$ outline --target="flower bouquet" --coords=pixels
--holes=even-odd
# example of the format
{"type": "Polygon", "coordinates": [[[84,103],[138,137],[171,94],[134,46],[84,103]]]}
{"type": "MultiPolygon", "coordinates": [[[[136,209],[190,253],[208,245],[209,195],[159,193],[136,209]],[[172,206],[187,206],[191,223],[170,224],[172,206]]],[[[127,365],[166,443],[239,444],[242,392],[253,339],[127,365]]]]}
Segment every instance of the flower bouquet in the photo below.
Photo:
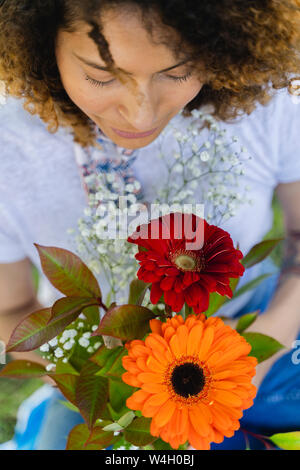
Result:
{"type": "MultiPolygon", "coordinates": [[[[258,312],[250,312],[239,319],[236,330],[225,324],[217,312],[224,303],[253,287],[258,280],[237,289],[238,283],[245,270],[267,257],[279,240],[269,240],[255,245],[245,257],[234,245],[229,233],[195,215],[175,212],[160,217],[137,227],[126,242],[137,248],[135,257],[140,266],[135,277],[128,280],[128,300],[127,304],[105,303],[96,277],[79,256],[61,248],[36,245],[44,272],[50,281],[64,296],[55,302],[53,306],[31,313],[14,330],[7,346],[7,351],[23,352],[39,349],[51,363],[46,367],[37,363],[21,360],[12,361],[2,370],[0,376],[22,378],[50,376],[67,400],[66,405],[82,415],[84,423],[78,425],[69,433],[67,450],[90,450],[135,448],[144,449],[209,449],[212,442],[219,443],[239,429],[243,410],[252,406],[257,388],[251,383],[257,363],[267,359],[283,347],[274,339],[264,335],[245,331],[255,320],[258,312]]],[[[280,445],[280,434],[273,437],[273,442],[280,445]]]]}

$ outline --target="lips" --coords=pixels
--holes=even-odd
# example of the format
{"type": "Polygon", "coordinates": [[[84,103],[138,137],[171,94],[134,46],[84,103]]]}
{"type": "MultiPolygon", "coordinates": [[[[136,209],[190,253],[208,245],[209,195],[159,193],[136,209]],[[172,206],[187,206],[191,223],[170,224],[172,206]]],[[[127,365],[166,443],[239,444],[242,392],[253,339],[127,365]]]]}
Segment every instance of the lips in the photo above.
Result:
{"type": "Polygon", "coordinates": [[[111,129],[118,135],[124,138],[135,139],[139,138],[143,138],[151,135],[156,132],[158,128],[155,128],[149,131],[141,133],[135,133],[124,131],[114,128],[111,129]]]}

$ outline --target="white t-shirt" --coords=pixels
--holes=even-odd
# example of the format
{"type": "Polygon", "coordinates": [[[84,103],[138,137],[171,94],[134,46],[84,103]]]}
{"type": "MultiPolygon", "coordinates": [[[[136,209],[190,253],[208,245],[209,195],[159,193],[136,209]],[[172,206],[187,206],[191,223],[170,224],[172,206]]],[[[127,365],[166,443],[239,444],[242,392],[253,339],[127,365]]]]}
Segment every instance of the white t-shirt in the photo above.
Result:
{"type": "MultiPolygon", "coordinates": [[[[45,124],[37,115],[33,116],[23,109],[22,100],[8,98],[7,102],[0,110],[0,263],[8,263],[17,261],[27,257],[41,270],[39,258],[34,243],[47,246],[57,246],[76,252],[75,238],[67,232],[69,228],[77,228],[77,223],[86,205],[86,198],[80,173],[75,157],[76,146],[70,133],[62,128],[55,134],[49,134],[45,124]]],[[[300,106],[293,102],[291,98],[285,90],[280,90],[267,106],[260,106],[248,116],[244,116],[232,124],[222,123],[222,128],[227,129],[227,135],[237,136],[240,143],[247,148],[252,159],[246,161],[244,167],[245,173],[241,178],[242,186],[248,185],[252,189],[247,194],[254,203],[242,205],[234,217],[221,224],[222,228],[229,231],[235,244],[237,243],[244,254],[267,233],[272,224],[272,212],[271,203],[274,188],[280,183],[286,183],[300,180],[300,147],[298,138],[300,126],[300,106]]],[[[156,140],[146,147],[140,149],[132,168],[143,189],[147,201],[151,203],[161,182],[162,165],[156,140]]],[[[48,305],[55,299],[62,296],[43,276],[39,296],[42,302],[48,305]]],[[[230,307],[223,307],[222,314],[230,316],[246,303],[250,294],[246,293],[230,303],[230,307]]],[[[240,282],[240,286],[259,275],[259,266],[255,266],[245,272],[240,282]]],[[[188,124],[188,119],[178,115],[171,122],[180,124],[180,119],[188,124]]],[[[166,138],[171,150],[174,137],[171,132],[166,138]]]]}

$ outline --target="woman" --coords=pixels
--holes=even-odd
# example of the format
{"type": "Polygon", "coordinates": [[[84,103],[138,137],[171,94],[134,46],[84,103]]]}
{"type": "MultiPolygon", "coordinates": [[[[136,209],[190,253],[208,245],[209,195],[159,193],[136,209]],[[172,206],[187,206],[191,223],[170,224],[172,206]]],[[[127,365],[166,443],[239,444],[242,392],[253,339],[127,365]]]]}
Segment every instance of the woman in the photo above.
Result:
{"type": "MultiPolygon", "coordinates": [[[[0,114],[1,135],[0,182],[0,335],[6,342],[13,328],[25,314],[41,308],[31,282],[31,264],[41,267],[33,243],[75,249],[67,229],[75,226],[86,204],[86,185],[82,179],[88,167],[83,162],[93,152],[109,152],[108,160],[115,153],[135,151],[131,169],[141,183],[147,202],[151,202],[161,183],[157,140],[172,122],[182,127],[191,117],[191,111],[200,110],[209,105],[214,115],[231,136],[238,136],[253,157],[246,162],[244,175],[241,179],[241,191],[251,182],[252,206],[245,204],[222,225],[240,245],[244,253],[266,233],[270,227],[272,193],[276,189],[285,214],[287,254],[276,291],[277,274],[249,295],[242,296],[223,313],[232,317],[256,307],[266,311],[255,323],[252,329],[273,336],[290,350],[299,330],[300,283],[298,262],[300,225],[300,164],[298,138],[299,110],[296,97],[292,100],[287,90],[292,91],[292,82],[300,68],[300,4],[298,0],[244,2],[237,0],[213,2],[174,1],[36,0],[4,0],[0,13],[0,79],[4,81],[8,99],[0,114]]],[[[266,382],[268,405],[263,421],[264,430],[299,428],[299,373],[288,355],[274,357],[258,366],[255,381],[258,386],[274,364],[273,388],[266,382]],[[288,375],[290,388],[280,393],[288,375]],[[286,411],[283,419],[278,412],[281,406],[286,411]],[[279,406],[273,399],[279,394],[279,406]]],[[[259,411],[243,423],[244,429],[260,430],[261,402],[257,402],[259,411]]],[[[249,270],[248,281],[268,268],[264,263],[258,270],[249,270]]],[[[39,448],[63,448],[62,441],[49,444],[49,440],[39,448]]],[[[35,353],[19,354],[14,356],[39,361],[35,353]]],[[[172,146],[174,135],[167,132],[166,147],[172,146]]],[[[233,437],[228,444],[231,449],[236,445],[233,437]]],[[[60,424],[52,418],[58,433],[60,424]]],[[[203,141],[202,129],[197,137],[203,141]]],[[[259,391],[265,397],[263,385],[259,391]]]]}

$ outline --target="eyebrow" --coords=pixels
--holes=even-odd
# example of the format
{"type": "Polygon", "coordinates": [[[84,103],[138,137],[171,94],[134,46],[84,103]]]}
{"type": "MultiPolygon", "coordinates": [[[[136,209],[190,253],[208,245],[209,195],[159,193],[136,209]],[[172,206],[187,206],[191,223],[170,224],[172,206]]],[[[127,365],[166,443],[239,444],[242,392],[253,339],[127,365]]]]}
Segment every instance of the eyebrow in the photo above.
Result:
{"type": "MultiPolygon", "coordinates": [[[[109,67],[101,66],[100,65],[85,59],[79,56],[75,53],[73,51],[73,55],[81,61],[87,65],[99,70],[106,71],[110,71],[109,67]]],[[[161,73],[169,71],[178,67],[185,64],[190,61],[190,59],[186,59],[177,64],[162,70],[156,73],[161,73]]],[[[133,75],[133,74],[129,72],[125,72],[129,75],[133,75]]]]}

